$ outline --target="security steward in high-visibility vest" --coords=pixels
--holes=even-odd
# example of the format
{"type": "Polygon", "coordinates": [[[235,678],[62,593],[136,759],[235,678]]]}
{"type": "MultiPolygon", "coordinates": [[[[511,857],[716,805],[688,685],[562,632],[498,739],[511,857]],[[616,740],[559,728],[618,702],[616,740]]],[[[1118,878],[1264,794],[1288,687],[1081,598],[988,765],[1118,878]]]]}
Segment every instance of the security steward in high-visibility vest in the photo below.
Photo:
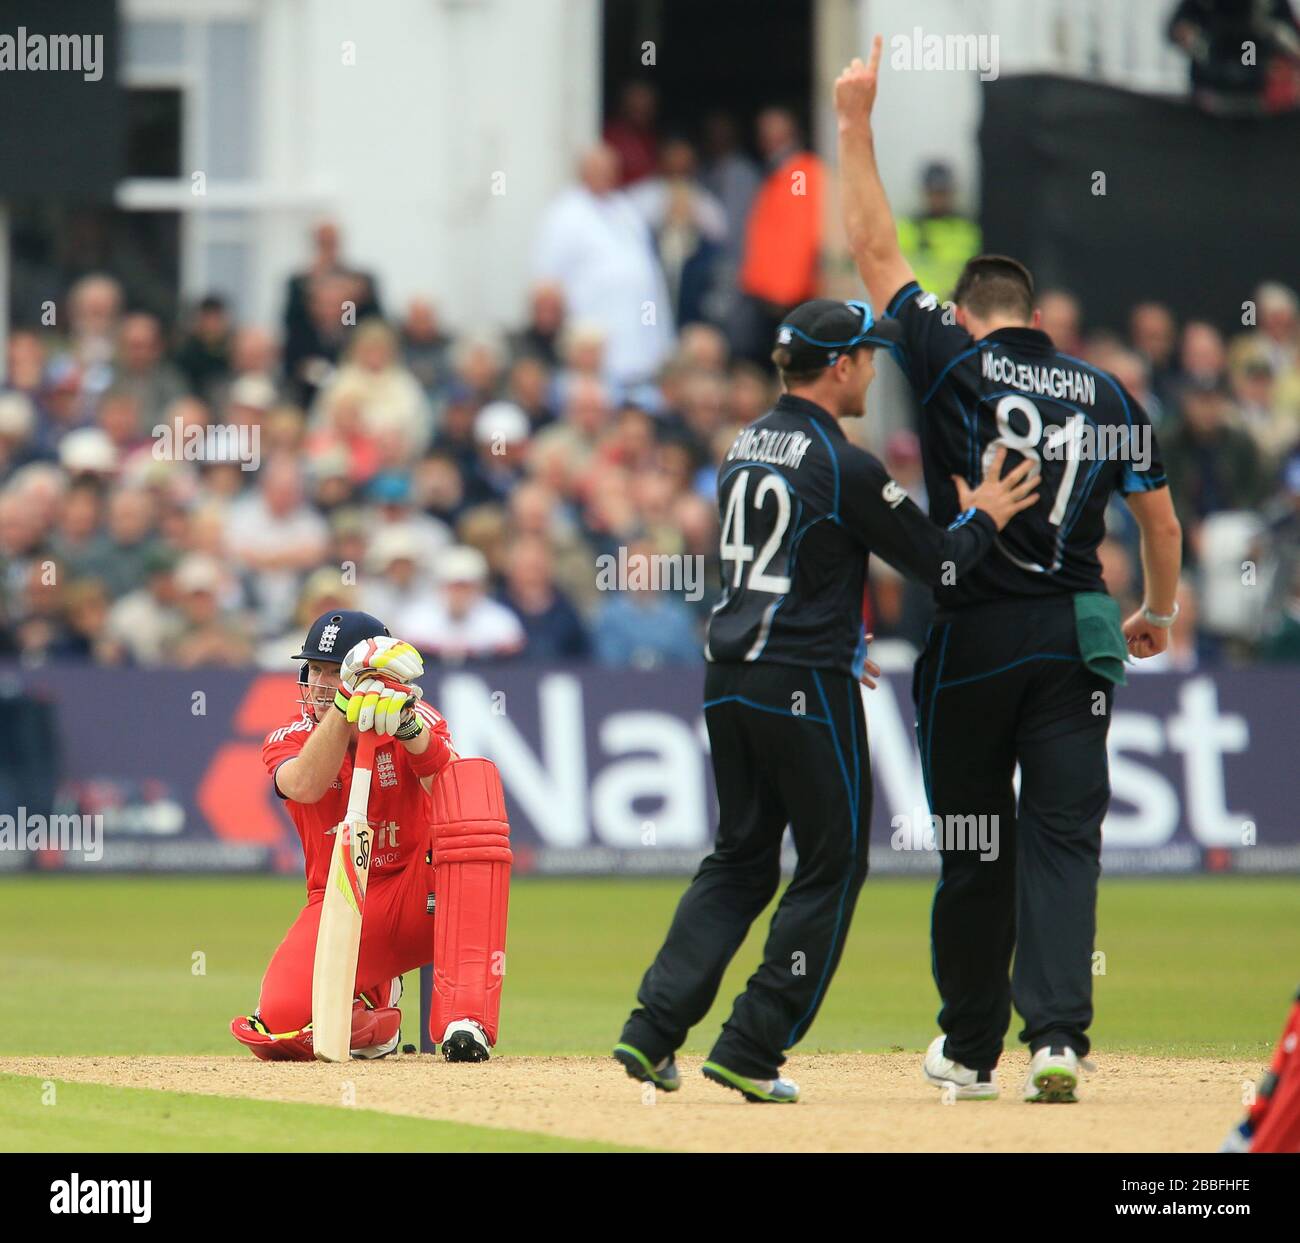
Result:
{"type": "Polygon", "coordinates": [[[941,298],[949,296],[968,260],[982,250],[982,235],[978,224],[957,212],[955,204],[955,182],[951,168],[943,162],[932,162],[925,167],[922,177],[924,209],[919,215],[899,220],[897,230],[899,247],[922,288],[937,292],[941,298]]]}

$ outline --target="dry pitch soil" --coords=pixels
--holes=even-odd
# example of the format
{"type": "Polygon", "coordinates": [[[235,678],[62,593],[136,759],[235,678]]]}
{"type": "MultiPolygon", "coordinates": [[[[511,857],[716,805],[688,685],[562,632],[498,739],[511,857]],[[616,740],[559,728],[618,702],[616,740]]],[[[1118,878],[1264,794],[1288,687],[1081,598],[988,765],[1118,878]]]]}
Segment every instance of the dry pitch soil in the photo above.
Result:
{"type": "Polygon", "coordinates": [[[1212,1152],[1242,1112],[1243,1090],[1263,1069],[1257,1062],[1100,1054],[1096,1073],[1085,1076],[1079,1105],[1027,1105],[1018,1098],[1028,1062],[1024,1053],[1008,1053],[1000,1068],[1003,1095],[998,1101],[948,1103],[920,1077],[920,1053],[798,1055],[785,1069],[800,1085],[804,1098],[794,1107],[752,1105],[698,1075],[700,1058],[681,1058],[682,1088],[676,1095],[653,1094],[627,1077],[613,1060],[571,1057],[500,1057],[481,1065],[448,1064],[436,1057],[409,1055],[343,1066],[260,1062],[250,1057],[0,1057],[0,1072],[120,1086],[359,1108],[658,1149],[697,1151],[1037,1151],[1212,1152]]]}

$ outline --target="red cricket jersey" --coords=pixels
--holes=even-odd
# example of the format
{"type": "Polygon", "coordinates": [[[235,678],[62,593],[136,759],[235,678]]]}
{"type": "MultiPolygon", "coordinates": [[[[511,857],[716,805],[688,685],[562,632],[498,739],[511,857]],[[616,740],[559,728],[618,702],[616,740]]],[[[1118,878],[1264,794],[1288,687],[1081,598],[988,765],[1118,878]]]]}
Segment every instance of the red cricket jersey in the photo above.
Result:
{"type": "MultiPolygon", "coordinates": [[[[431,798],[411,768],[408,753],[401,743],[391,738],[376,749],[371,784],[368,817],[376,832],[371,862],[371,879],[401,870],[414,855],[428,851],[431,820],[431,798]]],[[[322,890],[327,882],[335,827],[345,819],[354,760],[350,752],[346,754],[336,780],[316,803],[309,804],[283,799],[303,844],[308,892],[322,890]]],[[[305,711],[287,725],[270,733],[263,744],[263,760],[274,782],[275,772],[285,761],[297,756],[317,723],[305,711]]],[[[422,702],[415,706],[427,725],[450,746],[450,734],[446,721],[433,709],[422,702]]]]}

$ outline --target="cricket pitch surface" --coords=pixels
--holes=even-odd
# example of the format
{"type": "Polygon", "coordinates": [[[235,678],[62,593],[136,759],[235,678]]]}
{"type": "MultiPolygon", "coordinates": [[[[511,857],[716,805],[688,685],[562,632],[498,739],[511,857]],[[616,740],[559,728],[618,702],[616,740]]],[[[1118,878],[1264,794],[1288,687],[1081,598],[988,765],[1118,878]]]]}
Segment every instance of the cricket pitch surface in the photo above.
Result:
{"type": "Polygon", "coordinates": [[[702,1152],[1213,1152],[1244,1111],[1243,1095],[1260,1074],[1260,1063],[1219,1058],[1179,1058],[1099,1053],[1097,1072],[1083,1075],[1078,1105],[1028,1105],[1019,1098],[1028,1063],[1024,1052],[1007,1053],[999,1069],[1001,1100],[944,1104],[939,1091],[921,1079],[920,1052],[877,1054],[810,1054],[793,1056],[784,1071],[800,1085],[803,1099],[793,1106],[755,1105],[699,1076],[700,1057],[681,1058],[682,1089],[674,1094],[653,1093],[626,1076],[618,1063],[603,1058],[500,1056],[485,1064],[448,1064],[439,1057],[410,1055],[344,1065],[260,1062],[249,1056],[89,1056],[0,1058],[0,1072],[63,1081],[362,1109],[654,1149],[702,1152]]]}

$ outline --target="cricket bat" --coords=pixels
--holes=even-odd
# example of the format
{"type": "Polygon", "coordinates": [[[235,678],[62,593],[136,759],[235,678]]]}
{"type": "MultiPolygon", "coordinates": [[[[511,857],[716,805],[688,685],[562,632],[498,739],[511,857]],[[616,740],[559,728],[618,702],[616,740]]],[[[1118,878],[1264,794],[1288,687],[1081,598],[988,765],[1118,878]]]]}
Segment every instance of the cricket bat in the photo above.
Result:
{"type": "Polygon", "coordinates": [[[313,1048],[317,1059],[329,1062],[349,1061],[355,980],[374,833],[367,818],[376,736],[372,730],[360,734],[355,757],[345,820],[336,829],[330,867],[323,901],[313,968],[312,999],[313,1048]]]}

